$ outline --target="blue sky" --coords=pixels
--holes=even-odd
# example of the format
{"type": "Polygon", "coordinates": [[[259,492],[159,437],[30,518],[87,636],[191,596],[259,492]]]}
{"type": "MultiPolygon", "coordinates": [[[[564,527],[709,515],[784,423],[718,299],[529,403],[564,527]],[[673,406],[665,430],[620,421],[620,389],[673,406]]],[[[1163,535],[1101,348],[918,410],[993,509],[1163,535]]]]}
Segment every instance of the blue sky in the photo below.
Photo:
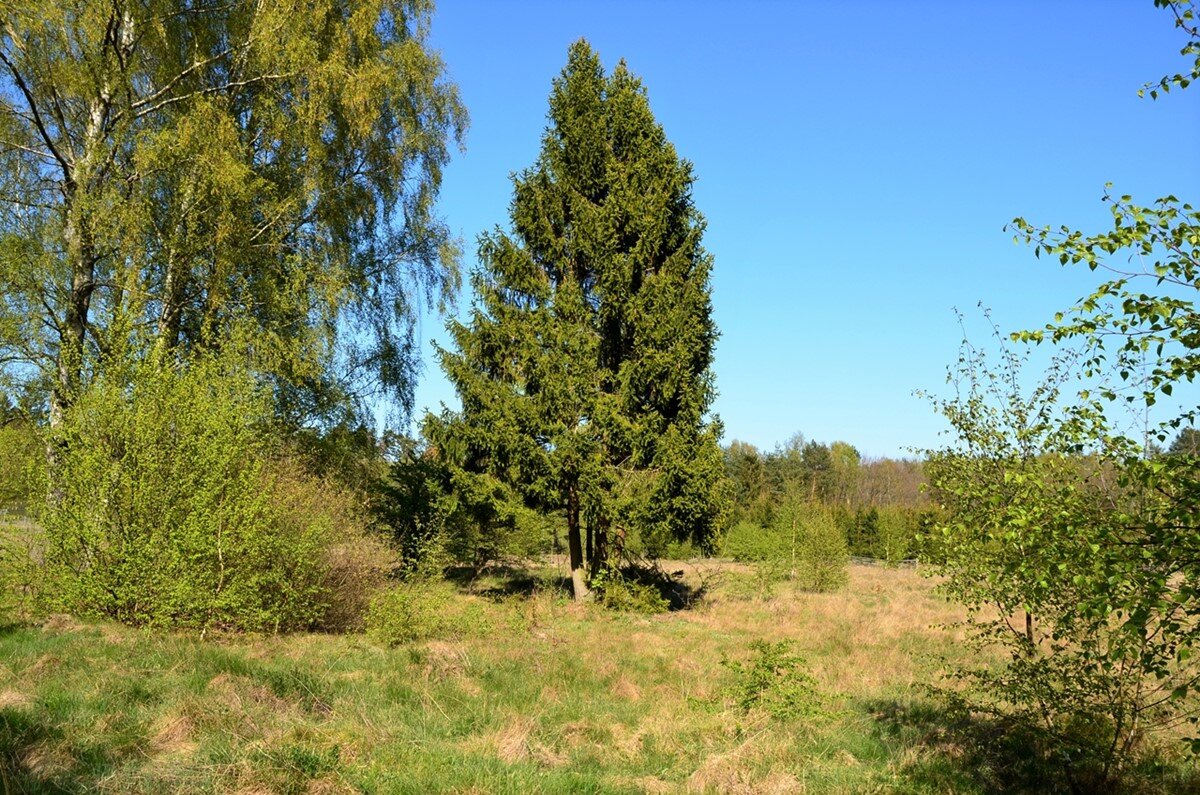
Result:
{"type": "MultiPolygon", "coordinates": [[[[695,202],[709,222],[704,244],[714,256],[713,303],[721,338],[716,351],[717,413],[725,424],[725,440],[740,439],[768,449],[799,431],[812,440],[847,440],[869,456],[896,456],[937,444],[943,424],[914,389],[941,391],[962,336],[954,308],[966,311],[973,342],[987,336],[975,306],[983,301],[1004,330],[1040,326],[1090,290],[1098,276],[1036,259],[1002,229],[1013,216],[1100,231],[1110,218],[1101,198],[1106,182],[1147,202],[1167,193],[1200,199],[1200,88],[1153,101],[1136,97],[1141,84],[1182,69],[1182,36],[1151,2],[745,2],[441,2],[434,18],[431,44],[441,52],[472,116],[465,149],[446,170],[441,213],[466,246],[465,267],[474,268],[475,237],[507,220],[511,173],[531,165],[537,156],[551,81],[563,67],[569,43],[585,36],[610,68],[622,57],[644,81],[655,114],[679,152],[696,166],[695,202]]],[[[428,316],[422,323],[426,368],[416,396],[418,413],[458,402],[438,368],[429,341],[447,339],[440,320],[428,316]]],[[[458,311],[470,306],[465,290],[458,311]]]]}

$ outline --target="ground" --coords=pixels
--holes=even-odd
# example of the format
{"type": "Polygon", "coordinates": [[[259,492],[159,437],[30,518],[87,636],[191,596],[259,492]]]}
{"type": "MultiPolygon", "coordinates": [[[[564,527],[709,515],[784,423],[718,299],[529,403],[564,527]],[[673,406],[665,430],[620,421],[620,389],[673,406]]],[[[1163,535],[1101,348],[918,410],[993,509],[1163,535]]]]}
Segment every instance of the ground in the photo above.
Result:
{"type": "MultiPolygon", "coordinates": [[[[847,589],[831,594],[803,594],[779,585],[769,594],[745,566],[669,564],[706,591],[693,608],[651,616],[620,614],[566,600],[552,571],[514,580],[511,571],[461,584],[455,597],[467,622],[444,637],[388,648],[362,636],[200,637],[159,633],[65,618],[0,628],[0,763],[4,792],[166,792],[303,793],[706,792],[741,793],[985,792],[999,788],[1037,790],[1037,781],[1020,755],[987,740],[986,729],[949,717],[928,690],[948,663],[965,655],[955,630],[943,626],[960,615],[918,570],[855,565],[847,589]],[[763,648],[802,660],[776,678],[763,648]]],[[[1182,761],[1159,775],[1162,793],[1195,788],[1182,761]]]]}

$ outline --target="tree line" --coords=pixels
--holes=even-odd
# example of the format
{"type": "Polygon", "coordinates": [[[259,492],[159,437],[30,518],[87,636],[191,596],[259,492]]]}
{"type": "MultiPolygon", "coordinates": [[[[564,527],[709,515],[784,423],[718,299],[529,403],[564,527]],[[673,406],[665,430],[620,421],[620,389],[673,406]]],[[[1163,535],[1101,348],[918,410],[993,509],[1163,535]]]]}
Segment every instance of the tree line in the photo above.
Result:
{"type": "MultiPolygon", "coordinates": [[[[761,461],[743,445],[720,448],[721,426],[709,413],[714,394],[711,258],[702,245],[705,220],[692,201],[694,167],[677,153],[651,111],[645,87],[622,61],[608,74],[586,40],[573,45],[549,95],[547,124],[537,162],[515,175],[508,223],[479,235],[470,310],[437,356],[461,403],[419,418],[419,439],[376,433],[368,422],[381,403],[410,418],[417,361],[412,325],[423,308],[447,308],[459,282],[460,252],[434,209],[443,166],[466,129],[467,114],[426,37],[432,9],[425,3],[379,0],[365,5],[249,3],[182,9],[171,3],[13,3],[0,36],[5,183],[0,188],[0,358],[4,408],[5,498],[37,520],[38,532],[9,545],[19,590],[60,608],[139,623],[312,626],[335,547],[329,527],[355,525],[354,538],[390,537],[399,571],[413,571],[429,560],[477,566],[500,557],[565,549],[575,597],[599,596],[634,555],[720,554],[727,529],[745,519],[769,528],[776,492],[807,487],[806,501],[837,506],[839,533],[871,539],[889,494],[861,500],[859,455],[848,445],[790,447],[761,461]],[[745,466],[771,474],[766,491],[745,466]],[[315,494],[341,494],[325,512],[315,494]]],[[[854,550],[878,552],[869,539],[854,550]]]]}

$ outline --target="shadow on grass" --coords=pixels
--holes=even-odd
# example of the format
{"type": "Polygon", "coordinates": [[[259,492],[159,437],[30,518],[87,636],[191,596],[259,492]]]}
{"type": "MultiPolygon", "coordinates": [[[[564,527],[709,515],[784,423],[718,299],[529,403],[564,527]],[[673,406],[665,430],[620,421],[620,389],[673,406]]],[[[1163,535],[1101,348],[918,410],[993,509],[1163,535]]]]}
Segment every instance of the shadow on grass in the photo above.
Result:
{"type": "Polygon", "coordinates": [[[530,567],[517,563],[502,563],[490,563],[482,568],[463,566],[452,567],[446,570],[444,576],[463,590],[494,601],[499,601],[513,597],[528,597],[548,591],[568,597],[573,593],[570,577],[547,577],[530,567]]]}
{"type": "Polygon", "coordinates": [[[27,626],[18,622],[8,621],[0,621],[0,639],[9,636],[27,628],[27,626]]]}
{"type": "Polygon", "coordinates": [[[8,708],[0,708],[0,787],[5,795],[32,795],[36,793],[83,793],[95,791],[99,783],[113,770],[113,761],[104,748],[94,745],[74,749],[70,757],[60,758],[60,752],[54,747],[62,742],[63,736],[59,730],[40,723],[21,711],[8,708]]]}
{"type": "Polygon", "coordinates": [[[917,750],[902,772],[917,791],[934,792],[1022,793],[1163,793],[1200,795],[1200,771],[1191,763],[1167,760],[1154,754],[1137,761],[1120,782],[1076,780],[1073,787],[1062,759],[1048,747],[1041,734],[1017,722],[977,715],[932,700],[909,703],[886,700],[866,703],[882,738],[889,744],[917,750]]]}
{"type": "MultiPolygon", "coordinates": [[[[528,597],[548,591],[560,596],[571,598],[573,592],[570,578],[565,576],[547,576],[545,570],[520,563],[494,562],[481,569],[468,566],[450,567],[443,575],[460,588],[479,596],[497,601],[513,597],[528,597]]],[[[620,567],[620,575],[627,580],[654,589],[668,603],[670,611],[690,609],[702,599],[706,591],[706,586],[693,586],[684,579],[684,570],[669,572],[654,564],[639,561],[626,563],[620,567]]]]}
{"type": "Polygon", "coordinates": [[[706,589],[704,585],[694,586],[684,579],[685,571],[679,570],[670,572],[653,563],[639,562],[629,562],[621,568],[621,575],[629,581],[654,589],[668,603],[670,612],[690,609],[698,604],[705,595],[706,589]]]}

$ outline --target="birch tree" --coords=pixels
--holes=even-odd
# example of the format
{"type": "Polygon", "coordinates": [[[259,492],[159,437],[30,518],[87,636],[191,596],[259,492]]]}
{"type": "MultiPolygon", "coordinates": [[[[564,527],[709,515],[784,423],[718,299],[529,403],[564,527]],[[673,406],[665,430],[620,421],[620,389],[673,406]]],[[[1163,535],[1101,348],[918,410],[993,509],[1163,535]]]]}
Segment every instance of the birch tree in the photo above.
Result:
{"type": "Polygon", "coordinates": [[[7,381],[41,385],[48,400],[52,425],[93,378],[153,355],[165,363],[242,341],[258,374],[274,382],[279,408],[302,420],[378,388],[408,410],[418,353],[412,335],[415,313],[450,297],[456,285],[456,250],[433,205],[450,148],[463,134],[466,115],[438,57],[426,43],[432,5],[424,0],[240,0],[180,3],[173,0],[2,0],[0,9],[0,370],[7,381]]]}

